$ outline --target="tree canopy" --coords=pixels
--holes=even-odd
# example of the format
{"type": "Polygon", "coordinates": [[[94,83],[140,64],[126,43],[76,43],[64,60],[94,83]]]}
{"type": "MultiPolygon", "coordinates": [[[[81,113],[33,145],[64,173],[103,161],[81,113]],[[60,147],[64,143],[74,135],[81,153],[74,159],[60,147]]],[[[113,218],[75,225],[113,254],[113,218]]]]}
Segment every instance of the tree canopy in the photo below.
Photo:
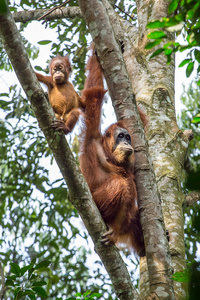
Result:
{"type": "MultiPolygon", "coordinates": [[[[199,1],[169,1],[153,2],[152,6],[146,1],[69,1],[53,3],[52,1],[10,1],[8,5],[2,0],[0,8],[0,68],[3,78],[5,71],[16,72],[20,84],[11,84],[8,91],[0,90],[0,153],[1,199],[0,204],[1,230],[0,274],[2,285],[0,292],[0,299],[106,299],[110,300],[119,299],[152,299],[196,299],[198,284],[198,261],[196,257],[199,228],[199,209],[196,203],[199,199],[199,192],[189,184],[183,186],[182,169],[198,170],[199,152],[198,122],[190,122],[199,111],[198,96],[198,87],[193,83],[181,98],[186,109],[182,111],[179,122],[180,130],[177,126],[174,103],[174,52],[190,49],[189,56],[181,65],[187,64],[187,76],[191,74],[195,64],[199,62],[199,1]],[[140,280],[138,277],[139,259],[125,249],[122,253],[123,261],[116,246],[106,247],[100,244],[100,236],[106,231],[106,227],[93,201],[88,187],[78,167],[78,158],[80,130],[67,137],[52,130],[51,124],[55,116],[43,90],[36,79],[32,66],[39,55],[39,48],[32,44],[31,36],[26,40],[24,33],[29,23],[35,21],[42,23],[46,30],[56,32],[56,39],[37,40],[40,48],[51,44],[51,55],[43,57],[43,67],[36,65],[34,70],[49,73],[48,65],[50,58],[58,54],[70,56],[73,68],[73,80],[76,90],[80,92],[83,88],[86,74],[85,68],[90,42],[94,41],[117,119],[125,121],[131,132],[135,142],[136,167],[135,174],[138,193],[140,214],[146,249],[146,258],[140,260],[140,280]],[[176,45],[173,39],[175,34],[166,28],[184,24],[187,46],[176,45]],[[137,104],[148,117],[148,128],[144,130],[139,119],[137,104]],[[185,251],[191,264],[186,271],[185,251]],[[170,242],[166,238],[165,229],[169,230],[170,242]],[[184,225],[183,214],[185,207],[187,216],[184,225]],[[188,297],[186,284],[191,281],[188,297]],[[184,226],[186,235],[186,249],[183,232],[184,226]],[[155,40],[150,46],[148,37],[155,40]],[[192,163],[188,164],[187,157],[192,158],[192,163]],[[192,134],[191,127],[195,136],[191,142],[192,134]]],[[[105,108],[106,122],[110,115],[105,108]]]]}

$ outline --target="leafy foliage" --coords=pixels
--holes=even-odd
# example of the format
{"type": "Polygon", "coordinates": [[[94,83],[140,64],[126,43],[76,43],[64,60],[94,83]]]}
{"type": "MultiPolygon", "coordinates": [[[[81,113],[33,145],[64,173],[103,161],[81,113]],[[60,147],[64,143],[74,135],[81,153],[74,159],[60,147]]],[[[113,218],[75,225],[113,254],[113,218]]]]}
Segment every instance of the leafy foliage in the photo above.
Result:
{"type": "MultiPolygon", "coordinates": [[[[21,268],[18,264],[14,263],[10,263],[10,271],[11,275],[7,276],[5,284],[10,289],[13,291],[14,298],[15,300],[24,299],[28,296],[28,299],[34,300],[38,299],[38,297],[42,298],[46,298],[48,297],[47,293],[43,287],[48,284],[38,275],[38,271],[40,270],[48,272],[51,261],[46,261],[46,260],[39,262],[41,263],[36,264],[36,259],[32,259],[31,263],[21,268]]],[[[91,291],[87,291],[84,293],[76,293],[74,297],[67,298],[67,300],[73,299],[86,300],[94,300],[99,298],[102,295],[98,293],[91,293],[91,291]]],[[[63,298],[55,298],[58,300],[63,298]]]]}
{"type": "MultiPolygon", "coordinates": [[[[191,128],[193,130],[194,136],[193,140],[190,142],[190,146],[188,156],[190,160],[189,166],[186,165],[187,171],[186,179],[184,183],[184,187],[187,192],[193,190],[200,190],[199,186],[200,178],[200,156],[199,149],[200,143],[199,124],[193,121],[197,112],[198,112],[200,107],[199,102],[200,92],[196,82],[192,82],[189,86],[187,90],[184,87],[184,92],[181,97],[182,102],[186,108],[181,111],[181,116],[178,118],[179,124],[182,130],[191,128]]],[[[174,274],[173,279],[178,281],[185,280],[185,282],[189,282],[189,299],[192,300],[196,299],[198,297],[199,289],[199,284],[200,272],[199,263],[197,260],[197,252],[199,243],[200,225],[200,211],[199,204],[197,203],[191,207],[185,208],[185,235],[186,251],[188,263],[188,270],[183,270],[183,272],[179,274],[174,274]]]]}
{"type": "MultiPolygon", "coordinates": [[[[168,63],[171,63],[171,54],[178,51],[182,52],[187,50],[187,54],[188,58],[182,61],[179,66],[180,67],[187,65],[186,72],[186,76],[189,77],[193,71],[195,67],[195,61],[197,64],[197,73],[200,73],[200,52],[199,48],[200,44],[200,2],[197,0],[171,0],[169,4],[168,11],[169,15],[172,15],[168,18],[164,18],[150,22],[146,27],[153,30],[157,29],[161,29],[158,31],[153,31],[148,34],[148,38],[155,40],[150,42],[146,45],[146,49],[151,49],[162,42],[166,36],[166,32],[174,32],[178,35],[182,34],[186,43],[187,44],[182,45],[178,42],[173,40],[165,44],[161,47],[156,50],[151,56],[152,58],[161,53],[164,52],[167,57],[168,63]]],[[[200,81],[198,81],[198,85],[200,85],[200,81]]]]}
{"type": "Polygon", "coordinates": [[[93,300],[97,299],[102,295],[98,293],[91,293],[91,291],[86,291],[85,293],[81,294],[82,293],[78,293],[74,296],[76,297],[71,297],[66,300],[93,300]]]}
{"type": "Polygon", "coordinates": [[[181,101],[183,104],[185,108],[181,110],[181,114],[178,118],[178,122],[180,126],[183,131],[186,129],[192,129],[192,130],[194,134],[194,139],[191,140],[188,155],[190,158],[192,165],[193,169],[196,169],[197,165],[199,162],[200,157],[199,153],[200,152],[195,149],[200,149],[200,140],[199,127],[198,122],[194,121],[196,116],[200,110],[200,102],[199,104],[200,92],[199,88],[197,85],[197,80],[189,84],[187,91],[184,85],[184,89],[183,93],[181,97],[181,101]]]}
{"type": "MultiPolygon", "coordinates": [[[[200,142],[199,125],[192,122],[194,117],[200,108],[199,102],[200,92],[196,82],[192,82],[186,91],[184,87],[184,91],[181,97],[181,100],[185,107],[181,112],[181,116],[177,119],[182,130],[188,129],[192,129],[195,137],[191,140],[189,149],[188,154],[189,160],[190,158],[189,166],[186,165],[187,170],[187,174],[186,179],[184,185],[186,192],[189,190],[199,189],[200,173],[199,174],[200,160],[200,154],[198,149],[200,149],[200,142]]],[[[197,245],[199,234],[200,227],[199,210],[199,206],[196,204],[191,207],[186,209],[186,220],[185,231],[187,239],[186,240],[186,246],[187,254],[189,261],[193,260],[195,257],[197,249],[197,245]]]]}
{"type": "Polygon", "coordinates": [[[193,300],[198,299],[199,295],[199,291],[200,273],[200,262],[193,260],[189,265],[190,276],[189,293],[189,300],[193,300]]]}
{"type": "Polygon", "coordinates": [[[25,296],[28,296],[29,300],[30,299],[36,300],[36,296],[41,297],[47,297],[47,294],[43,286],[47,284],[46,282],[40,279],[36,272],[40,269],[48,269],[49,266],[51,262],[49,261],[43,261],[38,264],[35,264],[36,260],[35,258],[34,260],[32,260],[31,264],[25,266],[21,268],[18,264],[14,263],[10,263],[11,269],[10,267],[10,271],[11,275],[7,277],[7,279],[5,283],[5,285],[13,289],[14,299],[16,300],[25,298],[25,296]]]}
{"type": "MultiPolygon", "coordinates": [[[[9,92],[0,94],[0,111],[3,119],[0,119],[0,185],[1,194],[0,209],[0,229],[2,233],[0,241],[1,248],[0,257],[1,261],[0,268],[6,279],[6,284],[2,288],[4,299],[34,299],[38,298],[71,300],[78,299],[97,299],[103,295],[101,299],[114,300],[108,277],[102,273],[101,264],[98,260],[89,265],[88,260],[92,261],[87,245],[87,234],[80,223],[76,212],[68,200],[68,191],[64,182],[59,174],[52,176],[49,170],[56,168],[50,151],[42,134],[38,127],[28,103],[16,86],[11,86],[9,92]]],[[[82,90],[85,74],[85,65],[86,51],[91,39],[83,19],[75,18],[69,21],[64,19],[45,22],[44,26],[57,30],[57,41],[52,44],[52,56],[70,54],[75,75],[74,81],[79,90],[82,90]]],[[[173,52],[191,49],[191,56],[182,62],[182,66],[189,65],[187,75],[190,75],[194,67],[194,57],[199,63],[199,51],[193,43],[192,36],[193,31],[189,34],[190,19],[184,13],[184,8],[175,5],[185,1],[171,1],[169,11],[173,12],[178,9],[176,14],[181,16],[155,21],[149,28],[167,28],[184,24],[185,34],[189,41],[186,47],[174,42],[170,42],[154,52],[154,56],[162,52],[166,54],[169,62],[173,52]]],[[[193,218],[198,212],[197,208],[187,213],[189,219],[186,230],[188,249],[188,258],[193,259],[196,252],[197,233],[193,218]],[[192,242],[194,252],[189,251],[192,242]]],[[[56,4],[51,1],[13,1],[12,13],[22,9],[27,10],[43,8],[53,8],[56,4]]],[[[116,11],[132,23],[136,23],[137,19],[135,1],[125,2],[121,0],[117,2],[116,11]]],[[[198,103],[185,100],[185,104],[190,108],[183,113],[183,127],[193,126],[198,134],[198,126],[196,122],[191,123],[191,119],[199,109],[198,103]]],[[[167,31],[155,31],[150,34],[150,38],[155,40],[146,47],[150,49],[160,43],[167,35],[167,31]]],[[[0,69],[8,71],[12,69],[4,50],[0,46],[0,69]]],[[[23,40],[30,58],[35,59],[38,55],[38,48],[34,47],[27,40],[23,40]]],[[[199,144],[198,135],[190,151],[194,166],[199,158],[195,149],[199,144]]],[[[198,43],[199,26],[198,15],[194,14],[197,23],[195,39],[198,43]]],[[[46,45],[52,41],[45,39],[42,41],[38,41],[38,45],[46,45]]],[[[73,151],[77,152],[77,137],[72,144],[73,151]]],[[[66,5],[71,6],[77,5],[77,1],[72,0],[66,5]]],[[[21,33],[26,28],[27,24],[20,24],[21,33]]],[[[187,5],[192,5],[195,1],[187,1],[187,5]]],[[[133,278],[135,270],[130,270],[133,278]]],[[[191,92],[198,92],[191,87],[191,92]]],[[[195,6],[195,12],[200,8],[195,6]]],[[[40,72],[42,67],[36,67],[40,72]]],[[[62,0],[55,3],[62,4],[62,0]]],[[[191,26],[191,30],[196,29],[191,26]]]]}

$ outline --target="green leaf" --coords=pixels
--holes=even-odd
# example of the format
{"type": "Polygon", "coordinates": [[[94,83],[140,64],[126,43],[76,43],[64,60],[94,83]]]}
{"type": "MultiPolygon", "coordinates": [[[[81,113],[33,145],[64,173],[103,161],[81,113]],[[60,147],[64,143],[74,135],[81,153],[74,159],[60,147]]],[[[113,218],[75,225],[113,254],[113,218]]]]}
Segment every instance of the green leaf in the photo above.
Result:
{"type": "Polygon", "coordinates": [[[93,293],[89,296],[93,298],[94,297],[99,297],[103,295],[99,293],[93,293]]]}
{"type": "Polygon", "coordinates": [[[10,263],[11,269],[10,271],[14,274],[18,276],[19,278],[20,274],[20,268],[18,264],[14,263],[10,263]]]}
{"type": "Polygon", "coordinates": [[[27,295],[34,295],[35,294],[32,290],[28,289],[25,289],[24,294],[27,295]]]}
{"type": "Polygon", "coordinates": [[[150,56],[150,60],[151,59],[156,56],[163,52],[165,50],[162,48],[158,49],[150,56]]]}
{"type": "Polygon", "coordinates": [[[83,297],[85,297],[89,295],[90,293],[91,295],[91,291],[86,291],[83,295],[83,297]]]}
{"type": "Polygon", "coordinates": [[[190,62],[187,67],[186,71],[186,75],[188,78],[191,74],[194,68],[194,62],[190,62]]]}
{"type": "Polygon", "coordinates": [[[179,2],[179,0],[174,0],[170,2],[168,8],[168,13],[170,14],[176,10],[178,6],[179,2]]]}
{"type": "Polygon", "coordinates": [[[1,0],[0,3],[1,4],[0,7],[0,15],[2,15],[8,13],[9,11],[8,7],[7,2],[6,0],[1,0]]]}
{"type": "Polygon", "coordinates": [[[16,280],[17,276],[15,275],[10,275],[12,276],[7,276],[7,279],[10,280],[16,280]]]}
{"type": "Polygon", "coordinates": [[[180,22],[185,20],[185,13],[182,12],[174,16],[175,19],[180,22]]]}
{"type": "Polygon", "coordinates": [[[46,45],[52,43],[52,41],[50,40],[41,40],[43,41],[39,41],[38,44],[41,45],[46,45]]]}
{"type": "Polygon", "coordinates": [[[13,280],[7,279],[5,283],[6,286],[13,286],[14,288],[15,285],[13,280]]]}
{"type": "Polygon", "coordinates": [[[176,25],[179,24],[180,21],[175,18],[177,16],[174,16],[170,18],[163,18],[163,27],[171,27],[176,25]]]}
{"type": "Polygon", "coordinates": [[[192,123],[198,124],[199,122],[200,124],[200,114],[198,114],[193,118],[192,123]]]}
{"type": "Polygon", "coordinates": [[[155,28],[159,28],[163,27],[163,22],[156,20],[156,21],[148,23],[146,27],[151,29],[155,28]]]}
{"type": "Polygon", "coordinates": [[[51,261],[50,261],[44,260],[46,261],[43,261],[35,266],[35,270],[40,269],[46,267],[48,267],[51,263],[51,261]]]}
{"type": "Polygon", "coordinates": [[[192,46],[195,42],[196,44],[195,35],[193,31],[190,35],[189,33],[186,39],[187,40],[189,45],[192,46]]]}
{"type": "Polygon", "coordinates": [[[14,290],[14,294],[15,298],[13,299],[17,300],[20,299],[21,296],[23,292],[22,293],[21,287],[18,287],[14,290]]]}
{"type": "Polygon", "coordinates": [[[32,287],[32,289],[38,296],[43,297],[47,297],[48,296],[45,290],[41,287],[32,287]]]}
{"type": "Polygon", "coordinates": [[[196,49],[194,51],[195,60],[196,58],[197,62],[199,62],[200,64],[200,51],[196,49]]]}
{"type": "Polygon", "coordinates": [[[35,282],[31,285],[34,286],[43,286],[47,284],[45,281],[38,281],[36,282],[35,282]]]}
{"type": "Polygon", "coordinates": [[[170,64],[171,60],[171,55],[167,55],[167,64],[170,64]]]}
{"type": "Polygon", "coordinates": [[[180,45],[179,50],[181,52],[185,51],[186,50],[190,49],[193,47],[190,45],[183,45],[185,46],[180,45]]]}
{"type": "Polygon", "coordinates": [[[35,295],[28,295],[29,299],[32,300],[36,300],[36,299],[35,295]]]}
{"type": "Polygon", "coordinates": [[[200,170],[197,169],[197,171],[193,171],[195,170],[188,172],[188,174],[186,182],[186,187],[190,190],[197,190],[198,192],[199,188],[199,182],[200,174],[200,170]]]}
{"type": "Polygon", "coordinates": [[[191,59],[186,59],[184,60],[180,63],[178,67],[182,67],[191,61],[191,59]]]}
{"type": "Polygon", "coordinates": [[[191,29],[193,30],[194,29],[200,28],[200,19],[196,24],[192,25],[191,29]]]}
{"type": "Polygon", "coordinates": [[[165,49],[164,53],[166,53],[164,54],[168,56],[172,54],[171,53],[174,51],[170,48],[166,48],[168,49],[165,49]]]}
{"type": "Polygon", "coordinates": [[[31,5],[30,1],[28,0],[23,0],[23,4],[25,4],[30,7],[31,5]]]}
{"type": "Polygon", "coordinates": [[[39,66],[35,66],[35,68],[34,66],[35,70],[39,71],[43,71],[43,69],[39,66]]]}
{"type": "Polygon", "coordinates": [[[166,43],[163,47],[163,49],[168,49],[168,47],[171,47],[169,46],[174,45],[174,43],[170,41],[171,42],[166,43]]]}
{"type": "Polygon", "coordinates": [[[79,292],[74,295],[77,297],[81,297],[83,295],[79,292]]]}
{"type": "Polygon", "coordinates": [[[33,264],[30,264],[26,266],[21,268],[21,275],[25,275],[24,274],[27,270],[31,270],[33,268],[33,264]]]}
{"type": "Polygon", "coordinates": [[[185,269],[183,271],[177,272],[173,274],[172,279],[175,281],[180,282],[184,282],[186,283],[190,281],[190,274],[189,270],[185,269]]]}
{"type": "Polygon", "coordinates": [[[199,124],[200,122],[200,117],[194,117],[192,121],[192,123],[197,124],[199,124]]]}
{"type": "Polygon", "coordinates": [[[195,16],[194,15],[196,12],[194,8],[194,6],[192,9],[188,10],[186,15],[186,19],[191,19],[195,16]]]}
{"type": "Polygon", "coordinates": [[[151,49],[160,43],[162,40],[156,40],[153,42],[149,42],[145,47],[145,49],[149,50],[150,49],[151,49]]]}
{"type": "Polygon", "coordinates": [[[150,33],[147,35],[148,38],[153,39],[159,39],[163,38],[167,36],[163,31],[154,31],[150,33]]]}

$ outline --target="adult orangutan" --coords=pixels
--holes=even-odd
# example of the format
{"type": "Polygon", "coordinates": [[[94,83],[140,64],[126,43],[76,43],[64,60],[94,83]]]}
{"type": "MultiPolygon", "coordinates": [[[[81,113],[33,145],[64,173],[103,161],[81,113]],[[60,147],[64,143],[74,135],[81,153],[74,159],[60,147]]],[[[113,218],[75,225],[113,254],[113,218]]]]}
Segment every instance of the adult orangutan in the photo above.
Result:
{"type": "Polygon", "coordinates": [[[85,105],[85,124],[81,146],[80,161],[80,167],[91,191],[94,200],[103,218],[109,229],[102,237],[102,243],[107,245],[115,243],[124,243],[133,249],[140,256],[145,256],[145,252],[143,235],[140,223],[137,201],[137,193],[134,178],[134,165],[135,159],[131,136],[129,132],[121,121],[110,126],[102,136],[100,130],[100,123],[102,103],[105,92],[103,85],[102,70],[93,50],[93,54],[89,59],[87,65],[88,75],[86,79],[85,86],[82,95],[85,105]]]}

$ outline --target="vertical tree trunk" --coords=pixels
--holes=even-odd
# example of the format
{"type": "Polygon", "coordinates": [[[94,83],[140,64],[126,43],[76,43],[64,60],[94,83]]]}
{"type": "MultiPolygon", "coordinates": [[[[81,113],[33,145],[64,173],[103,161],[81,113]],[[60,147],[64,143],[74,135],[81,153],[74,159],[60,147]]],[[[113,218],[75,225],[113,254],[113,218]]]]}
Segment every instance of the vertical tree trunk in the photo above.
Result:
{"type": "MultiPolygon", "coordinates": [[[[131,80],[137,103],[148,116],[148,125],[146,131],[146,137],[148,141],[149,149],[155,172],[158,187],[161,198],[162,208],[166,229],[168,229],[170,234],[170,250],[174,272],[180,271],[186,268],[185,255],[184,234],[182,205],[184,198],[181,186],[181,177],[186,153],[188,148],[189,140],[179,129],[176,122],[174,95],[174,59],[169,66],[164,55],[160,55],[151,60],[148,59],[152,53],[144,49],[147,42],[146,36],[148,32],[145,27],[148,21],[155,19],[159,19],[163,16],[167,17],[167,1],[155,1],[149,10],[148,1],[137,1],[139,32],[137,40],[134,36],[129,35],[132,47],[125,48],[124,56],[128,72],[131,80]]],[[[145,259],[141,259],[141,292],[144,296],[148,295],[148,276],[145,272],[147,268],[145,259]]],[[[186,299],[187,291],[186,285],[182,283],[174,282],[176,299],[186,299]]],[[[168,40],[172,40],[173,36],[168,33],[168,40]]]]}

